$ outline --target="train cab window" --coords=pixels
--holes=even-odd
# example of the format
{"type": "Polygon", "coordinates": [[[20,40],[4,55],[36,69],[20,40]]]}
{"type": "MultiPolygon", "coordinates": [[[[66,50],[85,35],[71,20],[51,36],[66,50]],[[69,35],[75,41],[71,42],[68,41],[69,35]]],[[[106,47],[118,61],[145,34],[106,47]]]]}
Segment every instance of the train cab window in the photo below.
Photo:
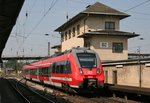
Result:
{"type": "Polygon", "coordinates": [[[77,53],[77,56],[80,64],[82,68],[90,68],[97,67],[97,62],[96,55],[92,53],[77,53]]]}

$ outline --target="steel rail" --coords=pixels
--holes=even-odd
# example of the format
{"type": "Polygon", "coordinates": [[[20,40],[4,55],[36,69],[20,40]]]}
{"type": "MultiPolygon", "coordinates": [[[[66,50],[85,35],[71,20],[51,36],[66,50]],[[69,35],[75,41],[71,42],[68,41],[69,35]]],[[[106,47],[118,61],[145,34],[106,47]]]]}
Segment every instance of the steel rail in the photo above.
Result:
{"type": "Polygon", "coordinates": [[[21,83],[19,82],[23,79],[19,79],[21,80],[17,81],[16,86],[18,89],[19,90],[18,84],[19,85],[27,89],[33,93],[34,93],[39,96],[48,101],[51,103],[56,103],[56,102],[49,99],[45,97],[39,93],[29,88],[28,88],[21,83]]]}
{"type": "Polygon", "coordinates": [[[15,87],[14,87],[12,83],[9,83],[11,82],[7,79],[6,79],[13,89],[25,100],[25,103],[31,103],[19,90],[15,87]]]}

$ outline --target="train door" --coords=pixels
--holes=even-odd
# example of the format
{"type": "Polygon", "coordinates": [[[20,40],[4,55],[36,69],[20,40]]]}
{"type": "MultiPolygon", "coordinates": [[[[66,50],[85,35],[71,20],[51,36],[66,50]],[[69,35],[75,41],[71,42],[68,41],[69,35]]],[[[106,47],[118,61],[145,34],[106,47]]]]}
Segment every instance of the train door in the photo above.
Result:
{"type": "Polygon", "coordinates": [[[117,84],[117,70],[116,70],[114,71],[113,72],[113,84],[117,84]]]}

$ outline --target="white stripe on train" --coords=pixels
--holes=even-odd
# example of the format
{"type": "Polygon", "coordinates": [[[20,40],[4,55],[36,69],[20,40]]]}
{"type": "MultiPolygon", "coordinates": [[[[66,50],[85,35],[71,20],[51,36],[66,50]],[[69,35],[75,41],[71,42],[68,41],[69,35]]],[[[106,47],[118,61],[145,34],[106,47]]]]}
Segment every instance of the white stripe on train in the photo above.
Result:
{"type": "MultiPolygon", "coordinates": [[[[68,81],[72,81],[72,78],[68,78],[56,77],[51,77],[50,76],[49,81],[44,80],[44,83],[47,84],[51,85],[62,88],[62,84],[60,83],[53,82],[51,81],[52,79],[55,80],[59,80],[68,81]]],[[[70,87],[75,88],[79,88],[79,86],[74,85],[70,85],[70,87]]],[[[32,78],[33,82],[34,81],[40,82],[40,80],[35,78],[32,78]]],[[[29,79],[31,78],[27,77],[25,78],[29,79]]]]}

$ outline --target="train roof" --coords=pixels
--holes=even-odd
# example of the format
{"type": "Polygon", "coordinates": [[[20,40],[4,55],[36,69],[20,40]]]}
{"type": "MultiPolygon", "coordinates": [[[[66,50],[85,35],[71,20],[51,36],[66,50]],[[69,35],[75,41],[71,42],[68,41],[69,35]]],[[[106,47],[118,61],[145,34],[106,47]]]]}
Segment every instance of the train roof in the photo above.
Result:
{"type": "Polygon", "coordinates": [[[37,62],[31,63],[24,66],[23,67],[22,69],[25,70],[30,69],[41,68],[45,68],[50,66],[50,62],[48,61],[51,59],[47,59],[45,60],[41,60],[37,62]]]}
{"type": "MultiPolygon", "coordinates": [[[[50,62],[53,62],[59,59],[61,61],[62,60],[61,56],[65,55],[66,53],[66,55],[72,53],[82,53],[80,52],[84,53],[88,53],[86,52],[91,53],[96,53],[92,50],[91,50],[88,48],[75,47],[69,50],[67,50],[61,53],[53,55],[51,57],[44,60],[40,60],[40,61],[28,64],[24,66],[23,66],[22,70],[25,70],[39,68],[45,68],[50,66],[50,62]],[[59,58],[56,58],[57,57],[59,58]]],[[[62,59],[64,59],[68,58],[68,56],[64,56],[64,58],[62,59]]]]}

